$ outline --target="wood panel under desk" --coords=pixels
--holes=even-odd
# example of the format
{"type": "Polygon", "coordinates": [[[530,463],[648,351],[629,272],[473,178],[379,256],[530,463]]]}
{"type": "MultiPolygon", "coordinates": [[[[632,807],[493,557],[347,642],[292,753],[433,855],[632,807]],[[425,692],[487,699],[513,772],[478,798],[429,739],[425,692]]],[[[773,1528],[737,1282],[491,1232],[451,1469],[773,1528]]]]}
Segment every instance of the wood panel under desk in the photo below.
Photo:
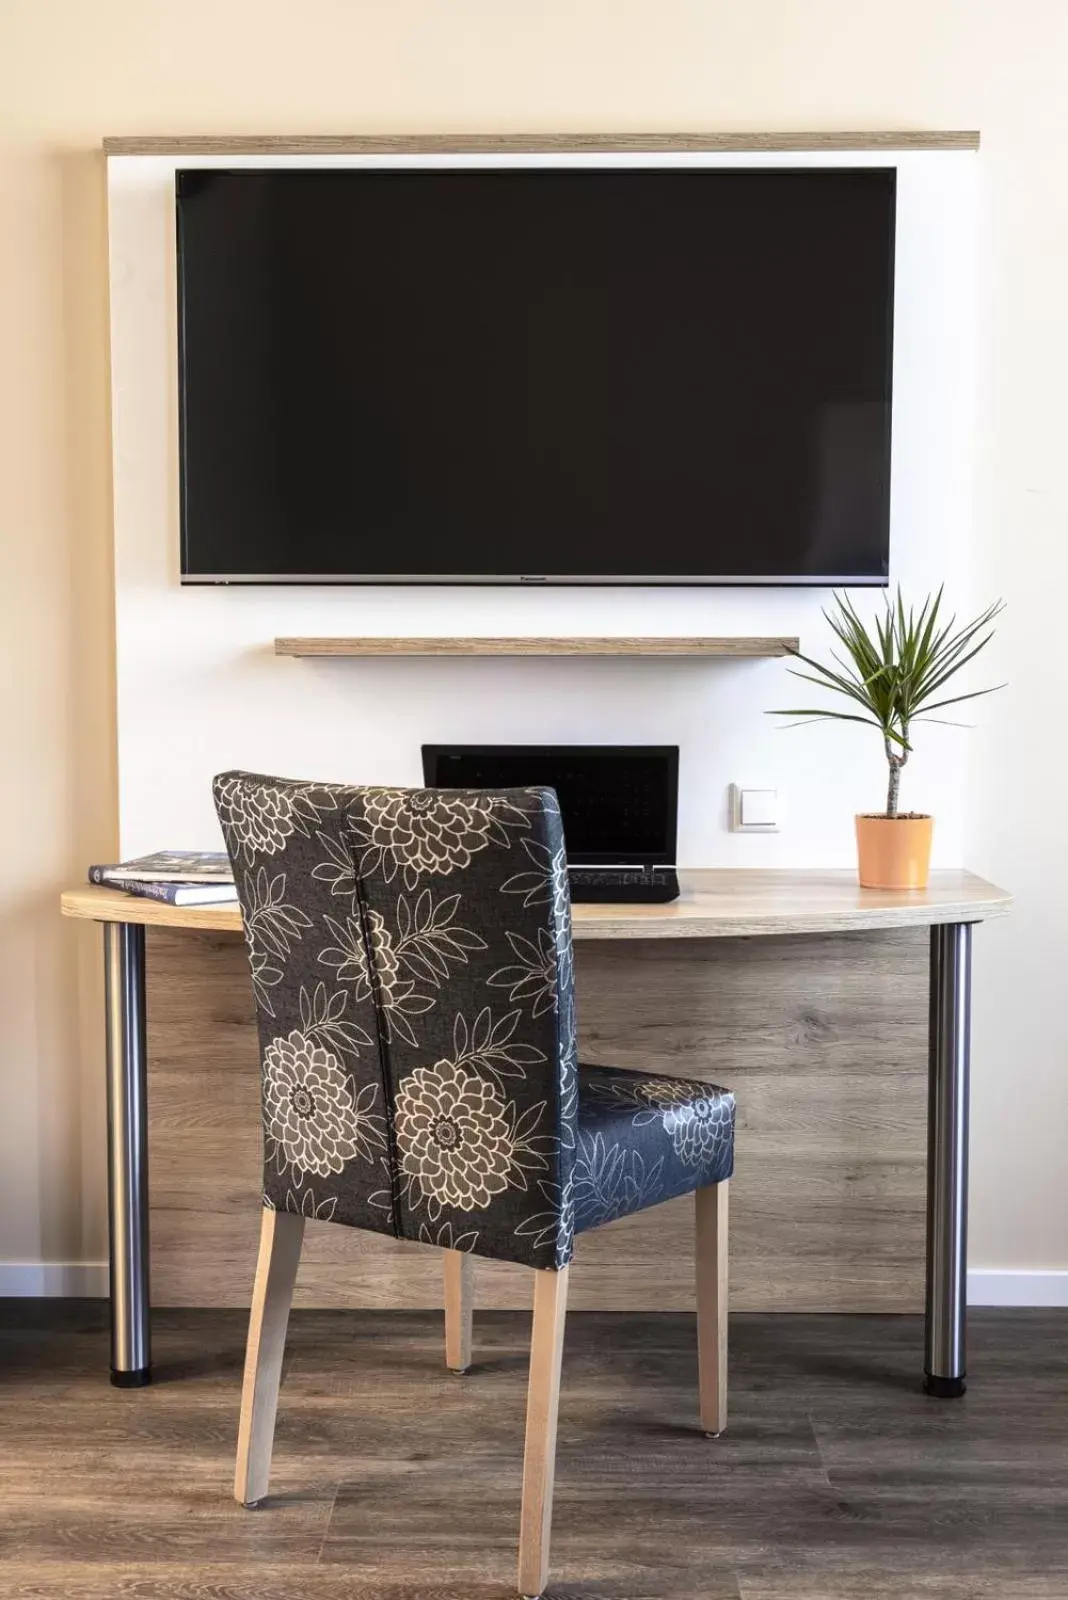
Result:
{"type": "MultiPolygon", "coordinates": [[[[729,1085],[738,1095],[737,1169],[732,1186],[731,1260],[733,1307],[747,1310],[920,1311],[923,1285],[928,935],[923,927],[896,931],[772,937],[626,941],[583,939],[575,951],[582,1060],[701,1077],[729,1085]]],[[[148,932],[148,994],[152,1295],[156,1305],[248,1306],[255,1263],[260,1193],[259,1071],[252,1000],[243,941],[235,934],[152,928],[148,932]]],[[[649,1210],[578,1239],[570,1297],[577,1308],[689,1309],[693,1303],[692,1198],[649,1210]]],[[[329,1224],[310,1224],[295,1297],[297,1305],[431,1307],[442,1304],[441,1256],[436,1251],[329,1224]]],[[[529,1273],[482,1259],[476,1261],[476,1294],[482,1307],[529,1306],[529,1273]]]]}

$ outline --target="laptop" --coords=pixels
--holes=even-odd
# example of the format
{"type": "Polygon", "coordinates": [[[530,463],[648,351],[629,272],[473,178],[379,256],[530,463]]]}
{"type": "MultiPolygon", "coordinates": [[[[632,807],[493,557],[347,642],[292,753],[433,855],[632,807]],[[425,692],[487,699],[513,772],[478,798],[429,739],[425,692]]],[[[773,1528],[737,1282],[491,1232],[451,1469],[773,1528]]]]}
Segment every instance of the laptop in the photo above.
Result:
{"type": "Polygon", "coordinates": [[[573,900],[577,902],[663,903],[680,895],[676,866],[678,769],[678,746],[422,746],[424,782],[428,787],[486,789],[517,787],[549,787],[556,791],[561,807],[573,900]]]}

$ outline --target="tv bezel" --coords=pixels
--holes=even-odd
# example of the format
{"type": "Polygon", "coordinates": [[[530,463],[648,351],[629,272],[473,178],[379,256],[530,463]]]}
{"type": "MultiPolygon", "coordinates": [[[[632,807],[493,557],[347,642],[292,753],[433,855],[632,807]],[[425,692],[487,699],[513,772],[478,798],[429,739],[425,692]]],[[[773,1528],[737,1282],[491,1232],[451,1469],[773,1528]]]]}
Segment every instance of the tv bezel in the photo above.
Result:
{"type": "MultiPolygon", "coordinates": [[[[235,573],[188,570],[184,464],[185,398],[182,380],[184,349],[181,240],[178,187],[184,173],[204,170],[203,165],[175,167],[174,186],[177,309],[178,473],[180,555],[179,581],[182,587],[246,586],[251,587],[509,587],[688,588],[888,588],[892,493],[893,399],[898,164],[883,159],[852,161],[773,160],[750,163],[689,152],[681,159],[660,155],[652,161],[561,151],[553,158],[517,156],[458,160],[433,156],[403,160],[373,159],[351,163],[354,170],[367,167],[467,168],[572,166],[670,170],[680,165],[718,171],[775,172],[866,172],[892,178],[889,227],[890,283],[886,309],[888,327],[887,372],[886,458],[889,476],[886,499],[885,556],[882,573],[773,574],[769,575],[697,574],[577,574],[531,573],[451,574],[431,573],[235,573]]],[[[261,165],[213,165],[212,172],[264,171],[261,165]]],[[[277,170],[316,169],[317,162],[279,161],[277,170]]]]}

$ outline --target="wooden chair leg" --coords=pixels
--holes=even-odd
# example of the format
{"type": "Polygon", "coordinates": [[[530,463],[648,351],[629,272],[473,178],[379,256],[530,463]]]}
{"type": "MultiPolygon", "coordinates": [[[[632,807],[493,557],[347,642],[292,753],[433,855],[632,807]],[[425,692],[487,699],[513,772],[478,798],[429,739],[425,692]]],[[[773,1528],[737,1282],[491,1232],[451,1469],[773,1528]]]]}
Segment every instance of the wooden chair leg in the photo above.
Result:
{"type": "Polygon", "coordinates": [[[714,1438],[725,1430],[727,1423],[728,1277],[728,1225],[729,1183],[724,1182],[699,1188],[695,1194],[696,1233],[695,1248],[699,1374],[699,1396],[701,1428],[714,1438]]]}
{"type": "Polygon", "coordinates": [[[262,1214],[260,1246],[250,1318],[243,1382],[234,1493],[239,1504],[253,1506],[267,1495],[277,1405],[287,1325],[304,1232],[304,1217],[265,1208],[262,1214]]]}
{"type": "Polygon", "coordinates": [[[564,1335],[569,1267],[556,1271],[536,1269],[522,1492],[518,1573],[518,1591],[525,1597],[540,1596],[548,1580],[549,1555],[561,1364],[564,1335]]]}
{"type": "Polygon", "coordinates": [[[466,1373],[471,1363],[474,1280],[474,1262],[468,1251],[445,1250],[444,1261],[445,1356],[447,1367],[456,1374],[466,1373]]]}

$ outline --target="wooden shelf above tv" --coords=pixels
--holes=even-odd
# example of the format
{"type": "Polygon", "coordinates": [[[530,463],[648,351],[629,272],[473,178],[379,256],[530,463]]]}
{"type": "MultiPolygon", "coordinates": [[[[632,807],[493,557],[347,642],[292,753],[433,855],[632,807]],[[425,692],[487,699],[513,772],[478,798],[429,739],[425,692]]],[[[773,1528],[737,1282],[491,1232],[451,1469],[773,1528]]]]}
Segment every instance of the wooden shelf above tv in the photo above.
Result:
{"type": "Polygon", "coordinates": [[[821,131],[786,131],[657,133],[570,133],[362,135],[262,135],[113,136],[102,139],[107,156],[232,156],[236,155],[301,156],[361,154],[381,155],[546,153],[550,154],[591,153],[763,152],[946,151],[975,151],[981,142],[978,130],[917,130],[821,131]]]}
{"type": "Polygon", "coordinates": [[[738,659],[782,657],[797,651],[799,639],[788,637],[708,637],[599,636],[585,637],[281,637],[274,640],[277,655],[300,657],[622,657],[648,656],[686,658],[721,657],[738,659]]]}

